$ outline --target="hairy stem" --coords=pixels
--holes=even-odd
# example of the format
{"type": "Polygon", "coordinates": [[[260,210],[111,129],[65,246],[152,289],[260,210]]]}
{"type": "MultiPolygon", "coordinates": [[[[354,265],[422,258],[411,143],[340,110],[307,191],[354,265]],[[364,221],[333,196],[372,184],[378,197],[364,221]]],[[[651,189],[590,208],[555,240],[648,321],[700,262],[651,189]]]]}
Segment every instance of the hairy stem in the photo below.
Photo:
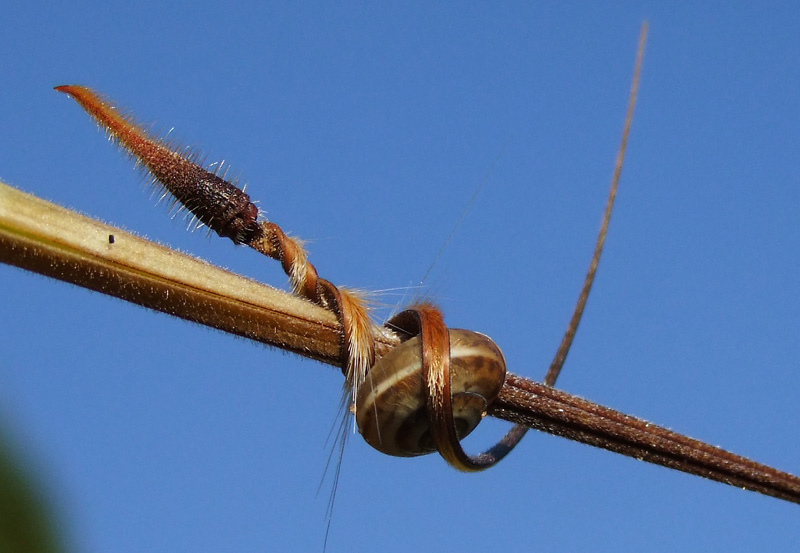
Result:
{"type": "MultiPolygon", "coordinates": [[[[0,261],[9,264],[112,296],[184,319],[238,335],[330,364],[341,366],[341,327],[332,312],[288,293],[235,274],[188,255],[167,248],[0,183],[0,261]]],[[[389,331],[375,336],[378,349],[382,354],[398,342],[389,331]]]]}
{"type": "MultiPolygon", "coordinates": [[[[106,294],[162,312],[251,339],[336,366],[342,366],[341,326],[332,312],[300,298],[224,270],[193,257],[169,249],[22,192],[0,182],[0,261],[106,294]]],[[[488,415],[657,464],[800,504],[800,478],[752,461],[543,384],[508,374],[497,401],[489,409],[488,415]]],[[[398,337],[375,326],[376,352],[379,358],[399,343],[398,337]]]]}

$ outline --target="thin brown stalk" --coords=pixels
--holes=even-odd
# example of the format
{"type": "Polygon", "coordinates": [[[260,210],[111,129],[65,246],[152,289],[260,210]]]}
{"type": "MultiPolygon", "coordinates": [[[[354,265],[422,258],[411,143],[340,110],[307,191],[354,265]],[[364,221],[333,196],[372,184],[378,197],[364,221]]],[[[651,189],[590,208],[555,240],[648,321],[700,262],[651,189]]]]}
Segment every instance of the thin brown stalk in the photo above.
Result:
{"type": "Polygon", "coordinates": [[[616,198],[637,99],[648,31],[648,25],[646,21],[642,26],[625,122],[621,141],[617,156],[609,193],[602,222],[589,268],[578,300],[572,316],[558,349],[544,379],[544,383],[550,386],[554,386],[564,364],[576,334],[593,285],[603,250],[616,198]]]}

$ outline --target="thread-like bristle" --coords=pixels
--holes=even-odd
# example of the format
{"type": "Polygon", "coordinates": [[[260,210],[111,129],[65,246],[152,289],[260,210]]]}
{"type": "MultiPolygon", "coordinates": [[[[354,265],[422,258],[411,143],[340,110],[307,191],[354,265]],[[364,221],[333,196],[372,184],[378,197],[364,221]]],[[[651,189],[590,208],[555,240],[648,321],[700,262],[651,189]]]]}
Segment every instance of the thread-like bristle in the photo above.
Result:
{"type": "Polygon", "coordinates": [[[339,308],[347,311],[352,322],[352,329],[347,346],[349,353],[348,365],[345,371],[345,385],[351,395],[351,404],[354,408],[359,387],[363,384],[373,361],[374,353],[372,349],[372,339],[373,325],[369,315],[369,306],[363,297],[355,290],[339,288],[342,304],[339,308]]]}

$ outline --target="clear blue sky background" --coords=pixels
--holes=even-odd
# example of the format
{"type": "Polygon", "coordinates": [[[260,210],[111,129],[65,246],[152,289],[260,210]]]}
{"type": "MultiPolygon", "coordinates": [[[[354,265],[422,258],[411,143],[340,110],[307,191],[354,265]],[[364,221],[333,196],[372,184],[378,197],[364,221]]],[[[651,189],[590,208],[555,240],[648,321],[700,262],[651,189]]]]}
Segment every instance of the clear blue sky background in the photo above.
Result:
{"type": "MultiPolygon", "coordinates": [[[[588,263],[620,137],[640,23],[649,18],[651,29],[640,99],[617,209],[593,296],[559,387],[792,472],[800,474],[800,164],[800,9],[792,4],[628,2],[620,5],[505,3],[287,4],[246,2],[73,2],[47,5],[7,0],[0,21],[0,63],[6,79],[0,90],[0,179],[279,287],[286,285],[278,264],[201,232],[191,233],[154,201],[129,161],[108,144],[76,104],[51,88],[74,82],[96,87],[159,129],[235,167],[270,218],[307,240],[320,273],[338,284],[378,290],[416,286],[495,158],[488,181],[423,289],[383,295],[391,306],[422,292],[440,301],[451,325],[481,330],[497,339],[515,373],[541,379],[568,320],[588,263]]],[[[315,496],[329,454],[324,442],[337,413],[341,377],[337,370],[6,266],[0,267],[0,413],[35,462],[76,551],[321,551],[328,489],[315,496]]],[[[501,465],[479,476],[456,473],[438,457],[389,459],[353,438],[346,452],[328,551],[353,551],[788,551],[800,544],[799,507],[556,438],[534,433],[501,465]]],[[[498,422],[469,444],[476,451],[503,431],[498,422]]]]}

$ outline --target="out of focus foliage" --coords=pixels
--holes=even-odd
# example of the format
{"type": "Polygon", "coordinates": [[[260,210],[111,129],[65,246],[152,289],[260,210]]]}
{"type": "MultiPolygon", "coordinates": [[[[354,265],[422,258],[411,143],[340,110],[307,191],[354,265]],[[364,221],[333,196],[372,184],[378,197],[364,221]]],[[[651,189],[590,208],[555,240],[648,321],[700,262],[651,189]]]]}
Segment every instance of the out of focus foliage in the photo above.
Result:
{"type": "Polygon", "coordinates": [[[57,529],[45,495],[24,456],[14,445],[4,429],[0,427],[0,553],[56,553],[65,551],[63,544],[57,536],[57,529]]]}

